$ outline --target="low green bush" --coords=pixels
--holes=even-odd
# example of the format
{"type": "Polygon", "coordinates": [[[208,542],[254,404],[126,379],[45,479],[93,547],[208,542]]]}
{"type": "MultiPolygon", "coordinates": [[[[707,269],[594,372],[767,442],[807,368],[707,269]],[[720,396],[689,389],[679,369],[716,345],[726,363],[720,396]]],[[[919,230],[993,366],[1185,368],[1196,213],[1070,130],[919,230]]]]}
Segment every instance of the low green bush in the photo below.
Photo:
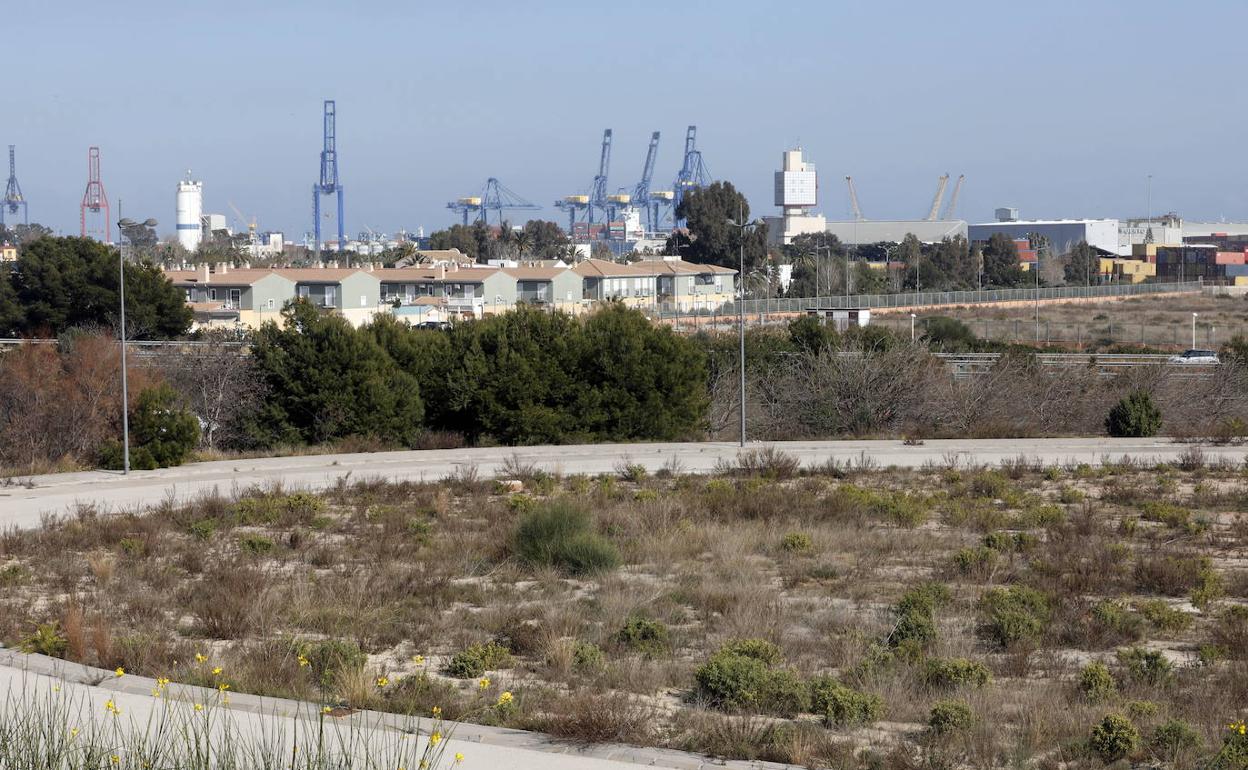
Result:
{"type": "Polygon", "coordinates": [[[1159,630],[1173,632],[1186,630],[1192,624],[1192,616],[1184,611],[1171,607],[1165,600],[1154,599],[1137,602],[1134,607],[1149,623],[1159,630]]]}
{"type": "MultiPolygon", "coordinates": [[[[806,684],[790,669],[776,667],[762,658],[739,653],[726,644],[695,671],[696,690],[699,697],[715,708],[732,712],[741,711],[766,713],[784,717],[791,717],[810,708],[810,693],[806,684]]],[[[748,652],[762,652],[764,658],[771,658],[769,651],[752,646],[741,648],[748,652]]]]}
{"type": "Polygon", "coordinates": [[[955,570],[963,576],[977,578],[986,578],[997,567],[999,556],[998,551],[988,546],[965,547],[955,553],[952,560],[955,570]]]}
{"type": "Polygon", "coordinates": [[[936,627],[934,617],[934,610],[949,601],[950,595],[948,588],[941,583],[925,583],[903,594],[894,608],[896,623],[887,641],[888,645],[902,653],[904,657],[914,658],[936,639],[936,627]]]}
{"type": "Polygon", "coordinates": [[[974,724],[974,714],[972,710],[967,704],[957,701],[938,701],[930,709],[928,723],[930,730],[937,735],[942,735],[966,729],[974,724]]]}
{"type": "Polygon", "coordinates": [[[1108,435],[1115,437],[1153,437],[1161,430],[1162,416],[1148,392],[1136,389],[1119,401],[1109,412],[1105,424],[1108,435]]]}
{"type": "Polygon", "coordinates": [[[1078,679],[1078,687],[1086,700],[1096,702],[1107,700],[1113,697],[1117,691],[1116,683],[1110,669],[1103,662],[1093,662],[1084,666],[1080,671],[1078,679]]]}
{"type": "Polygon", "coordinates": [[[455,678],[464,679],[479,678],[488,671],[509,667],[512,663],[512,655],[506,647],[491,641],[485,644],[475,643],[454,655],[447,665],[447,674],[455,678]]]}
{"type": "Polygon", "coordinates": [[[1123,668],[1127,678],[1137,683],[1155,686],[1165,684],[1173,677],[1174,671],[1173,664],[1160,651],[1134,647],[1124,650],[1120,650],[1117,654],[1118,661],[1123,668]]]}
{"type": "Polygon", "coordinates": [[[1248,606],[1238,605],[1231,605],[1222,610],[1218,616],[1213,631],[1213,637],[1216,643],[1228,651],[1229,655],[1237,659],[1248,657],[1248,606]]]}
{"type": "Polygon", "coordinates": [[[670,634],[666,625],[659,621],[636,615],[629,617],[615,636],[615,641],[624,647],[651,657],[657,656],[667,653],[671,648],[670,634]]]}
{"type": "Polygon", "coordinates": [[[1155,728],[1148,742],[1149,747],[1164,759],[1170,761],[1183,752],[1197,749],[1201,743],[1200,734],[1189,724],[1181,720],[1171,719],[1155,728]]]}
{"type": "Polygon", "coordinates": [[[524,514],[515,531],[513,538],[513,551],[524,564],[533,567],[553,567],[571,575],[587,575],[612,570],[620,564],[618,549],[609,540],[593,531],[592,520],[588,512],[569,501],[558,500],[543,504],[524,514]]]}
{"type": "Polygon", "coordinates": [[[1088,743],[1090,750],[1107,763],[1116,761],[1125,757],[1139,747],[1141,739],[1138,729],[1126,716],[1110,714],[1092,728],[1088,743]]]}
{"type": "Polygon", "coordinates": [[[987,684],[991,679],[991,673],[983,664],[963,658],[946,659],[932,658],[926,661],[923,672],[923,682],[930,688],[947,690],[962,687],[980,688],[987,684]]]}
{"type": "Polygon", "coordinates": [[[814,678],[810,684],[811,706],[814,713],[820,714],[829,726],[850,726],[871,724],[884,716],[884,705],[882,699],[876,695],[857,691],[828,676],[814,678]]]}
{"type": "Polygon", "coordinates": [[[812,547],[813,543],[809,534],[798,532],[789,532],[784,535],[781,542],[781,546],[782,550],[792,553],[801,553],[808,552],[812,547]]]}
{"type": "Polygon", "coordinates": [[[1009,588],[998,588],[987,591],[981,598],[979,605],[981,620],[980,631],[1001,648],[1037,644],[1045,632],[1051,619],[1052,611],[1048,597],[1039,591],[1025,586],[1017,586],[1009,588]]]}
{"type": "Polygon", "coordinates": [[[572,662],[574,668],[584,671],[589,670],[597,670],[605,664],[605,653],[598,645],[584,641],[578,641],[573,645],[572,662]]]}
{"type": "Polygon", "coordinates": [[[239,544],[242,551],[248,554],[255,555],[261,555],[271,552],[275,546],[274,541],[266,536],[255,534],[249,534],[239,539],[239,544]]]}
{"type": "Polygon", "coordinates": [[[754,638],[731,640],[722,645],[719,652],[729,654],[738,655],[758,660],[767,665],[775,665],[781,662],[782,654],[778,646],[768,641],[754,638]]]}
{"type": "Polygon", "coordinates": [[[1111,638],[1117,642],[1128,642],[1138,640],[1142,635],[1143,619],[1122,603],[1117,601],[1106,599],[1095,604],[1090,612],[1091,620],[1102,634],[1111,638]]]}
{"type": "Polygon", "coordinates": [[[295,646],[295,653],[308,661],[308,667],[316,678],[321,687],[327,689],[333,687],[342,674],[362,669],[367,661],[367,656],[354,641],[330,639],[321,641],[300,643],[295,646]]]}
{"type": "Polygon", "coordinates": [[[56,658],[63,658],[68,648],[68,640],[56,620],[48,623],[39,624],[34,631],[21,642],[20,649],[28,653],[35,653],[56,658]]]}

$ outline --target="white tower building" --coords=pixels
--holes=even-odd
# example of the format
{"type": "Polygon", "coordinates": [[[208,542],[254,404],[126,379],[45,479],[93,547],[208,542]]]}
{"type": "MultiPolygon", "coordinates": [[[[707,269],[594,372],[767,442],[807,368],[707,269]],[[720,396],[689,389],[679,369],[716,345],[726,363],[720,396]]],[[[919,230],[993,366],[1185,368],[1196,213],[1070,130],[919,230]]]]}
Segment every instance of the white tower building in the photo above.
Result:
{"type": "Polygon", "coordinates": [[[196,251],[202,239],[201,219],[203,206],[203,189],[202,182],[193,180],[188,169],[186,180],[178,183],[176,197],[176,226],[178,242],[189,251],[196,251]]]}
{"type": "Polygon", "coordinates": [[[775,191],[774,204],[782,209],[782,217],[767,217],[769,239],[774,245],[789,244],[796,235],[825,231],[826,221],[823,216],[811,214],[809,210],[818,204],[818,191],[817,176],[814,164],[804,161],[801,148],[783,152],[782,169],[775,172],[775,191]]]}

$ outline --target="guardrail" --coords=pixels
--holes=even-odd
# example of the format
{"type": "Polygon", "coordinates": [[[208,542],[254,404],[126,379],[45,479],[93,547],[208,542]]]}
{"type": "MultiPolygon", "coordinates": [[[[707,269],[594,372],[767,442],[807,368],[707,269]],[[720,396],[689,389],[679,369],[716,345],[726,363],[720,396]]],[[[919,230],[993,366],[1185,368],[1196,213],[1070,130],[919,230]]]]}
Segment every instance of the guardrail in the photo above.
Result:
{"type": "MultiPolygon", "coordinates": [[[[1207,376],[1216,365],[1191,365],[1170,363],[1171,356],[1166,354],[1111,354],[1067,353],[1035,353],[1035,359],[1040,365],[1050,367],[1085,367],[1096,366],[1099,374],[1109,376],[1124,368],[1142,366],[1173,366],[1175,371],[1185,376],[1207,376]]],[[[1001,357],[1001,353],[934,353],[948,365],[956,377],[962,377],[983,374],[989,371],[1001,357]]]]}

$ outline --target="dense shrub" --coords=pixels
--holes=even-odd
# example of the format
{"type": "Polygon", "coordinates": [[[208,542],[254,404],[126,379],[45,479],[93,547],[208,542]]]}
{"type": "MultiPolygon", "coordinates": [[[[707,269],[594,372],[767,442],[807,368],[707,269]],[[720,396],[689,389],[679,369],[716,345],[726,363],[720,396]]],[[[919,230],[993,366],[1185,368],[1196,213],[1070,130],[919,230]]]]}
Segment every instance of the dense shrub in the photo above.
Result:
{"type": "Polygon", "coordinates": [[[1214,626],[1213,635],[1214,641],[1225,650],[1230,657],[1237,659],[1248,657],[1248,606],[1238,605],[1232,605],[1227,607],[1220,613],[1214,626]]]}
{"type": "Polygon", "coordinates": [[[713,707],[729,711],[755,711],[789,717],[810,708],[810,693],[808,687],[792,670],[774,666],[778,661],[778,650],[755,639],[729,643],[712,655],[708,661],[696,670],[695,679],[698,695],[713,707]]]}
{"type": "Polygon", "coordinates": [[[1122,399],[1110,410],[1105,423],[1106,429],[1110,436],[1119,437],[1153,437],[1161,430],[1162,418],[1160,410],[1156,407],[1149,393],[1142,390],[1135,390],[1122,399]]]}
{"type": "Polygon", "coordinates": [[[925,583],[903,594],[894,609],[896,623],[887,640],[889,646],[898,650],[908,657],[915,657],[937,637],[934,616],[935,609],[949,601],[950,595],[946,586],[938,583],[925,583]]]}
{"type": "Polygon", "coordinates": [[[789,532],[784,535],[781,542],[781,546],[784,551],[792,553],[803,553],[809,551],[812,547],[812,540],[809,534],[798,532],[789,532]]]}
{"type": "Polygon", "coordinates": [[[1140,746],[1140,734],[1132,722],[1122,715],[1107,715],[1103,720],[1093,727],[1089,740],[1089,748],[1105,762],[1112,762],[1123,758],[1140,746]]]}
{"type": "Polygon", "coordinates": [[[922,681],[929,687],[937,689],[954,689],[960,687],[981,688],[991,680],[991,673],[983,664],[963,658],[948,659],[932,658],[925,662],[922,681]]]}
{"type": "Polygon", "coordinates": [[[863,693],[848,687],[832,677],[823,676],[812,680],[810,684],[812,710],[816,713],[822,715],[829,725],[848,726],[871,724],[883,717],[884,705],[881,698],[873,694],[863,693]]]}
{"type": "Polygon", "coordinates": [[[1192,624],[1192,616],[1181,610],[1172,607],[1163,600],[1155,599],[1140,602],[1136,604],[1136,609],[1148,622],[1161,631],[1183,631],[1192,624]]]}
{"type": "Polygon", "coordinates": [[[619,552],[610,541],[593,531],[592,520],[588,512],[569,501],[557,500],[539,506],[523,515],[514,533],[512,547],[519,560],[530,567],[552,567],[572,575],[588,575],[614,569],[620,562],[619,552]]]}
{"type": "Polygon", "coordinates": [[[354,329],[346,319],[323,312],[305,300],[299,300],[282,311],[284,326],[269,322],[255,332],[251,348],[252,357],[269,394],[254,422],[253,431],[262,443],[320,443],[351,436],[369,437],[408,446],[414,445],[421,429],[424,409],[417,380],[399,368],[393,360],[366,331],[354,329]]]}
{"type": "Polygon", "coordinates": [[[1166,760],[1173,761],[1177,754],[1198,748],[1201,742],[1199,733],[1189,724],[1181,720],[1172,719],[1156,727],[1149,739],[1149,748],[1166,760]]]}
{"type": "Polygon", "coordinates": [[[1052,614],[1049,599],[1042,593],[1026,586],[1017,586],[1010,588],[991,589],[980,599],[981,631],[999,646],[1008,648],[1016,645],[1037,643],[1046,630],[1052,614]]]}
{"type": "Polygon", "coordinates": [[[494,642],[483,643],[475,643],[455,654],[447,664],[447,672],[450,676],[461,679],[479,678],[488,671],[509,667],[513,661],[509,649],[494,642]]]}
{"type": "Polygon", "coordinates": [[[974,722],[974,714],[972,710],[967,704],[957,701],[939,701],[932,706],[929,713],[928,725],[932,732],[938,735],[942,735],[969,728],[974,722]]]}
{"type": "Polygon", "coordinates": [[[1117,691],[1116,684],[1110,669],[1102,662],[1093,662],[1084,666],[1080,671],[1078,679],[1078,688],[1086,699],[1093,702],[1106,700],[1114,696],[1117,691]]]}
{"type": "Polygon", "coordinates": [[[641,616],[635,615],[629,617],[623,626],[615,635],[615,640],[626,648],[653,657],[669,652],[671,644],[669,631],[666,625],[659,621],[641,616]]]}
{"type": "Polygon", "coordinates": [[[1125,672],[1127,678],[1135,682],[1154,686],[1164,684],[1173,677],[1173,665],[1161,651],[1135,647],[1118,651],[1117,657],[1125,672]]]}
{"type": "Polygon", "coordinates": [[[295,652],[309,662],[308,666],[322,688],[331,688],[343,674],[362,669],[368,658],[353,641],[331,639],[321,641],[304,643],[296,645],[295,652]]]}
{"type": "MultiPolygon", "coordinates": [[[[167,384],[141,390],[135,407],[130,411],[131,449],[131,467],[139,469],[179,466],[188,459],[199,442],[200,430],[197,418],[180,404],[178,394],[167,384]]],[[[102,452],[100,464],[105,468],[120,469],[124,463],[121,444],[111,441],[102,452]]]]}

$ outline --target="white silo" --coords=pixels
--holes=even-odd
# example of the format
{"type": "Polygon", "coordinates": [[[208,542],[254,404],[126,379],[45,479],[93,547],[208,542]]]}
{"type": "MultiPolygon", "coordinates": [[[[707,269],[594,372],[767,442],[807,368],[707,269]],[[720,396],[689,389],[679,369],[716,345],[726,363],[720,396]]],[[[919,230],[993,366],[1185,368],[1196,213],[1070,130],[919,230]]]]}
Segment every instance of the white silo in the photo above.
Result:
{"type": "Polygon", "coordinates": [[[178,183],[176,197],[176,225],[178,242],[189,251],[196,251],[202,239],[201,218],[203,205],[202,182],[193,180],[188,169],[186,180],[178,183]]]}

